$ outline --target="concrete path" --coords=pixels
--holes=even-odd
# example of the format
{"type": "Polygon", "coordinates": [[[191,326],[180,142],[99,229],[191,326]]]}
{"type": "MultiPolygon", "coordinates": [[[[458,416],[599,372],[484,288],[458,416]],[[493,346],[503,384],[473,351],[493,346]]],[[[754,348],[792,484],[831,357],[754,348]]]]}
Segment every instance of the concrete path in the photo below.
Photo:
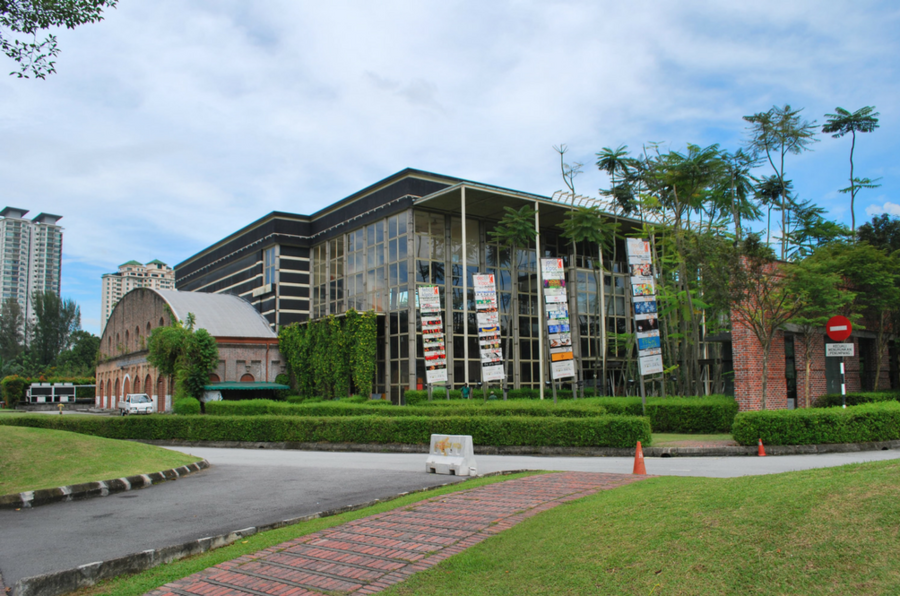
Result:
{"type": "Polygon", "coordinates": [[[532,516],[565,502],[634,482],[646,477],[627,475],[570,472],[544,475],[512,480],[422,501],[417,505],[367,517],[296,539],[256,553],[238,558],[154,590],[147,596],[322,596],[322,592],[361,595],[376,593],[440,562],[532,516]]]}
{"type": "MultiPolygon", "coordinates": [[[[299,468],[333,471],[359,468],[398,472],[423,473],[426,454],[385,453],[360,453],[313,451],[184,447],[168,447],[207,459],[212,465],[260,465],[286,469],[299,468]]],[[[665,475],[714,477],[721,478],[778,473],[889,459],[900,459],[900,448],[884,451],[868,451],[824,454],[757,457],[687,457],[669,458],[661,457],[645,458],[648,474],[665,475]]],[[[634,457],[517,456],[513,455],[475,455],[479,474],[517,470],[572,471],[630,474],[633,469],[634,457]]]]}

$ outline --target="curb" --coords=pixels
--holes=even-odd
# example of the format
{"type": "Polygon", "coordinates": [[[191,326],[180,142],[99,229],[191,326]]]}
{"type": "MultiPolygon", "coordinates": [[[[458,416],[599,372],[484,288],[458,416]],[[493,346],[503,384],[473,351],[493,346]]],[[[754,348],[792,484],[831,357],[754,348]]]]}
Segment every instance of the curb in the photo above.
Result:
{"type": "Polygon", "coordinates": [[[65,486],[56,488],[38,490],[0,496],[0,508],[29,508],[58,502],[78,500],[148,487],[165,481],[177,479],[210,467],[209,462],[205,459],[188,465],[155,473],[131,476],[123,478],[65,486]]]}
{"type": "MultiPolygon", "coordinates": [[[[222,441],[149,440],[140,442],[160,446],[291,450],[344,452],[395,453],[428,453],[430,445],[406,444],[333,443],[315,442],[256,442],[222,441]]],[[[582,447],[486,446],[475,446],[475,455],[524,455],[557,456],[634,457],[634,448],[582,447]]],[[[900,440],[876,442],[836,444],[765,446],[766,453],[771,456],[873,451],[900,449],[900,440]]],[[[722,447],[644,447],[643,451],[644,457],[757,457],[758,446],[726,446],[722,447]]]]}
{"type": "MultiPolygon", "coordinates": [[[[432,491],[451,485],[465,484],[462,480],[405,492],[392,496],[262,525],[237,530],[176,545],[134,553],[113,559],[85,564],[75,568],[20,579],[12,590],[12,596],[60,596],[122,574],[135,573],[228,545],[258,533],[357,510],[398,499],[407,495],[432,491]]],[[[528,470],[517,470],[485,474],[471,478],[510,475],[528,470]]]]}

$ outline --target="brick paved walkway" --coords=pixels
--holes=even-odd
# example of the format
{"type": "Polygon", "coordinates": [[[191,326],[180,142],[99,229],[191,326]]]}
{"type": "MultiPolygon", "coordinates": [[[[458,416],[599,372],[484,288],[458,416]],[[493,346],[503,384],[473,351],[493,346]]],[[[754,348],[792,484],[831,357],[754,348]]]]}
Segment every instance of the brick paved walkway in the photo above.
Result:
{"type": "Polygon", "coordinates": [[[323,596],[321,592],[361,595],[373,594],[470,547],[530,517],[565,502],[641,480],[644,476],[575,472],[546,474],[517,479],[432,498],[407,507],[349,522],[226,562],[150,592],[146,596],[323,596]]]}

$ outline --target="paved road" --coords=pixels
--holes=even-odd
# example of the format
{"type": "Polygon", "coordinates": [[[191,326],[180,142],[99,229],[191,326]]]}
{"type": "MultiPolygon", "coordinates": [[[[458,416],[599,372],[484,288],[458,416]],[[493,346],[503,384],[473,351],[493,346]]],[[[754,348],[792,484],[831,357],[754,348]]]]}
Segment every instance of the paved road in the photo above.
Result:
{"type": "MultiPolygon", "coordinates": [[[[315,452],[237,449],[178,448],[209,460],[214,467],[184,479],[135,491],[79,502],[63,503],[18,511],[0,510],[0,573],[8,587],[19,579],[154,548],[166,546],[393,495],[458,479],[424,473],[424,454],[315,452]]],[[[766,474],[860,462],[900,458],[900,450],[888,451],[757,458],[646,458],[648,474],[719,477],[766,474]]],[[[526,469],[588,472],[631,473],[633,458],[482,456],[476,456],[479,473],[526,469]]]]}

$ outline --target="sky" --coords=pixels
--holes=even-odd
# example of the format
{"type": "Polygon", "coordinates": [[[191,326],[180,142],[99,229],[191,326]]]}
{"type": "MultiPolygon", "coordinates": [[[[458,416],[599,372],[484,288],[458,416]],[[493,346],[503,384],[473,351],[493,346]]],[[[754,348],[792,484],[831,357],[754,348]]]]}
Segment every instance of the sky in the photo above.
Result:
{"type": "MultiPolygon", "coordinates": [[[[101,22],[56,32],[61,50],[55,73],[42,80],[0,76],[0,204],[63,215],[62,295],[80,304],[83,329],[100,335],[101,275],[130,260],[178,263],[273,210],[309,214],[407,167],[548,196],[563,187],[555,145],[567,144],[566,160],[585,164],[575,181],[577,193],[594,197],[609,181],[594,165],[598,150],[626,145],[637,154],[647,142],[660,142],[663,150],[683,151],[687,143],[736,150],[748,141],[745,116],[788,104],[819,125],[839,106],[852,111],[873,105],[880,114],[880,129],[857,137],[855,176],[880,179],[881,188],[860,191],[855,212],[858,224],[884,212],[900,217],[900,4],[888,1],[640,1],[355,1],[122,0],[101,22]]],[[[814,201],[836,221],[850,223],[849,199],[837,190],[848,186],[850,139],[820,134],[812,152],[788,157],[785,170],[800,199],[814,201]]],[[[0,56],[0,73],[16,65],[0,56]]],[[[764,166],[755,175],[773,174],[764,166]]]]}

